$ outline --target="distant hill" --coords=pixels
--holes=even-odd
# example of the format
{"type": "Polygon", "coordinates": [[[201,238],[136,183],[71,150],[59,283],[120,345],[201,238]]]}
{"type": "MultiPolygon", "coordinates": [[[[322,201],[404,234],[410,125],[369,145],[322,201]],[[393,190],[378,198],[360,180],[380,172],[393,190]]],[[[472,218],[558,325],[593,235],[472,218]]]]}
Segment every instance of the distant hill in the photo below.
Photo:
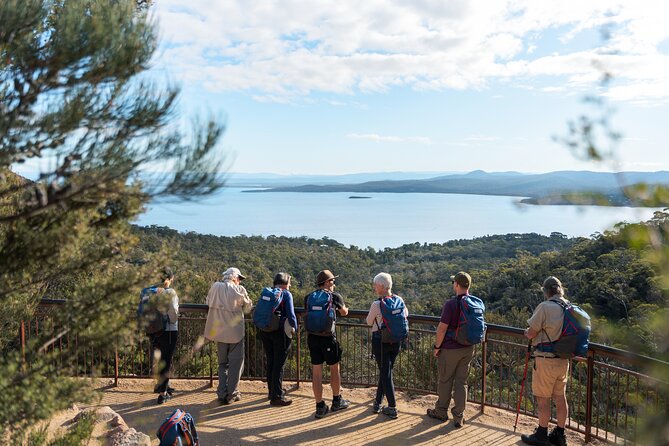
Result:
{"type": "Polygon", "coordinates": [[[453,174],[424,179],[371,181],[352,184],[305,185],[289,187],[275,187],[270,189],[245,192],[345,192],[368,193],[441,193],[489,195],[527,197],[526,202],[532,204],[589,204],[632,205],[625,199],[622,189],[638,183],[653,185],[669,183],[669,171],[647,172],[624,172],[616,173],[581,171],[559,171],[540,174],[526,174],[515,172],[505,172],[489,173],[478,170],[464,174],[453,174]]]}
{"type": "Polygon", "coordinates": [[[373,181],[396,180],[412,180],[433,178],[439,176],[443,176],[449,172],[442,172],[435,171],[431,172],[375,172],[334,175],[319,174],[305,175],[266,173],[238,173],[232,172],[225,175],[227,185],[234,187],[257,187],[261,188],[280,187],[289,187],[301,185],[318,185],[347,184],[373,181]]]}

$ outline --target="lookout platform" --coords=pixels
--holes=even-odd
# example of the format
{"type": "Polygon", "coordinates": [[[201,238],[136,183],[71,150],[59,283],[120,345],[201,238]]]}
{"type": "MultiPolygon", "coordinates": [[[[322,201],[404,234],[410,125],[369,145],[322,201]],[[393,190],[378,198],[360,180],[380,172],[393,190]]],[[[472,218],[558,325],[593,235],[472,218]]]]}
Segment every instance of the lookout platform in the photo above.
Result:
{"type": "MultiPolygon", "coordinates": [[[[480,414],[480,406],[470,403],[465,414],[466,424],[460,429],[454,428],[452,421],[442,423],[425,416],[426,409],[434,406],[436,395],[413,395],[398,391],[397,399],[399,418],[392,420],[382,414],[373,414],[371,409],[375,388],[344,388],[342,394],[352,402],[350,408],[344,411],[332,413],[320,420],[314,419],[315,405],[309,383],[302,383],[299,388],[288,382],[283,383],[294,403],[287,407],[276,407],[268,405],[266,384],[259,381],[241,381],[242,400],[228,405],[219,405],[215,391],[207,381],[185,380],[172,380],[171,385],[177,389],[173,398],[162,405],[156,405],[157,396],[152,393],[153,382],[145,379],[121,379],[118,387],[105,386],[99,404],[110,407],[124,418],[128,425],[152,437],[154,445],[159,444],[154,434],[162,420],[176,408],[182,408],[194,416],[202,446],[259,444],[278,445],[402,445],[521,445],[520,433],[530,433],[536,425],[536,419],[520,416],[517,433],[513,433],[514,413],[487,407],[484,414],[480,414]]],[[[567,431],[569,445],[584,445],[584,438],[578,433],[567,431]]],[[[331,400],[330,388],[326,385],[324,391],[326,402],[331,400]]],[[[590,445],[602,445],[597,440],[590,445]]]]}

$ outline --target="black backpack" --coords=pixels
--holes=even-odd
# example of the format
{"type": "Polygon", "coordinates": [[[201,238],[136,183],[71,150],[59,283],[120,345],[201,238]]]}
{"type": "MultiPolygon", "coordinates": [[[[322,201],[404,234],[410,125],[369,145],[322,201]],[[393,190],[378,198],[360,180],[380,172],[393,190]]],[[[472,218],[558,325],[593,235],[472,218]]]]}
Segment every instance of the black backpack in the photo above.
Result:
{"type": "Polygon", "coordinates": [[[144,331],[148,336],[160,336],[165,330],[168,323],[168,316],[166,312],[161,310],[158,300],[158,297],[165,289],[152,286],[143,289],[140,294],[140,300],[137,313],[140,329],[144,331]]]}

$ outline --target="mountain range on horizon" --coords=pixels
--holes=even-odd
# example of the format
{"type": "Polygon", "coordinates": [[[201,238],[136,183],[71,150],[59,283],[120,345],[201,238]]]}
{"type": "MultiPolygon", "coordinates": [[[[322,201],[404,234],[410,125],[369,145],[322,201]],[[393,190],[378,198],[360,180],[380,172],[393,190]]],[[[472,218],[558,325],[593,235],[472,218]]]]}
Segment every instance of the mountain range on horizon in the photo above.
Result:
{"type": "Polygon", "coordinates": [[[650,186],[669,183],[669,171],[643,172],[628,171],[623,172],[559,171],[537,174],[527,174],[516,172],[488,172],[478,170],[467,173],[446,174],[430,178],[385,180],[350,183],[310,184],[272,187],[265,189],[248,190],[244,192],[343,192],[366,193],[440,193],[490,195],[524,197],[523,202],[531,204],[602,204],[618,206],[628,206],[637,205],[625,195],[625,189],[638,184],[646,184],[650,186]]]}

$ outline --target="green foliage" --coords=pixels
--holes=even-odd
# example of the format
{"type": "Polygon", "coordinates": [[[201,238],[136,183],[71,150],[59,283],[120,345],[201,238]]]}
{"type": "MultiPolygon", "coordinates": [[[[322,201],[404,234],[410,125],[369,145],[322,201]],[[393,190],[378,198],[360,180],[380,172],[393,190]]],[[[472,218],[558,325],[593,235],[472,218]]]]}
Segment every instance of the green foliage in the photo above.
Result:
{"type": "Polygon", "coordinates": [[[172,198],[194,199],[213,192],[222,185],[218,171],[223,159],[214,150],[223,128],[214,121],[183,131],[176,125],[174,106],[180,89],[161,85],[144,73],[157,46],[156,29],[148,17],[146,3],[129,0],[9,0],[0,2],[0,206],[0,301],[2,305],[0,344],[0,438],[6,439],[9,425],[17,443],[29,426],[77,400],[87,401],[86,383],[65,378],[77,374],[76,362],[61,357],[60,346],[69,344],[106,353],[113,352],[116,342],[127,343],[133,328],[127,321],[137,305],[137,289],[167,259],[159,248],[140,265],[127,262],[137,241],[129,225],[149,199],[172,198]],[[27,337],[23,346],[17,338],[22,322],[35,318],[36,305],[42,297],[68,298],[65,310],[54,316],[52,325],[23,331],[27,337]],[[45,169],[32,182],[11,173],[13,164],[31,162],[45,169]],[[153,163],[170,167],[167,174],[148,174],[143,172],[153,163]]]}

